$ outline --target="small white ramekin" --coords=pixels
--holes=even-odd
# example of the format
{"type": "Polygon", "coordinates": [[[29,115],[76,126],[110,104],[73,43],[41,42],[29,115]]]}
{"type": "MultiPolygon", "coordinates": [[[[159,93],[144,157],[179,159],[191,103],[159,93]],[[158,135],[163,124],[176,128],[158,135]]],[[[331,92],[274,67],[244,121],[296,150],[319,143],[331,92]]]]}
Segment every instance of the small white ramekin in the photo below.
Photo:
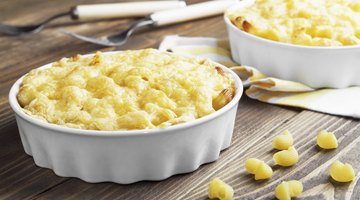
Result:
{"type": "MultiPolygon", "coordinates": [[[[318,47],[310,46],[303,46],[278,42],[266,39],[250,34],[239,29],[231,23],[225,13],[224,19],[227,27],[231,49],[233,59],[240,64],[254,67],[269,76],[303,83],[313,88],[331,87],[332,88],[342,88],[354,85],[360,85],[360,45],[348,46],[318,47]]],[[[229,9],[230,12],[239,9],[245,9],[253,4],[255,0],[243,0],[238,3],[229,9]]]]}
{"type": "MultiPolygon", "coordinates": [[[[176,174],[187,173],[195,170],[202,164],[214,161],[219,157],[220,151],[230,146],[238,104],[243,92],[243,87],[241,81],[237,75],[226,67],[217,64],[235,80],[236,94],[232,101],[222,108],[214,113],[191,122],[176,125],[162,129],[119,131],[104,131],[84,130],[65,127],[48,123],[25,114],[18,103],[16,96],[24,76],[15,82],[9,93],[9,102],[15,113],[21,139],[25,152],[33,157],[35,162],[38,166],[52,169],[57,175],[65,177],[76,177],[88,182],[103,182],[107,181],[126,184],[144,180],[161,180],[176,174]]],[[[50,68],[50,63],[40,68],[50,68]]],[[[111,54],[116,52],[109,52],[103,54],[111,54]]]]}

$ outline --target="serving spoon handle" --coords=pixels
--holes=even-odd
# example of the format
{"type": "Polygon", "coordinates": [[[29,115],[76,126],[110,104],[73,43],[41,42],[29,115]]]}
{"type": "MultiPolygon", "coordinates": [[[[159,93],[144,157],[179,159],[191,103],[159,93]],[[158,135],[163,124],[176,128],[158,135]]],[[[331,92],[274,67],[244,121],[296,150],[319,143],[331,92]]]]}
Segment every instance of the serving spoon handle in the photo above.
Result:
{"type": "Polygon", "coordinates": [[[190,5],[182,8],[171,9],[167,10],[162,10],[154,13],[150,15],[150,19],[152,19],[156,24],[156,26],[161,26],[173,24],[188,21],[221,14],[228,8],[240,0],[212,0],[214,1],[209,1],[201,3],[195,4],[190,5]]]}

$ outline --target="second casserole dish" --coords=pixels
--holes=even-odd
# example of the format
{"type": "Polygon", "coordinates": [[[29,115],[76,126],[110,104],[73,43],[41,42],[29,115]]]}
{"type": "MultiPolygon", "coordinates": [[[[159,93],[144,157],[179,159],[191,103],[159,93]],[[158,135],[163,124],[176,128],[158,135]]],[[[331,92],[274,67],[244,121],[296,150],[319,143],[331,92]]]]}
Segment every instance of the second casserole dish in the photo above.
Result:
{"type": "MultiPolygon", "coordinates": [[[[313,88],[320,88],[324,87],[341,88],[348,87],[354,85],[360,85],[360,79],[358,78],[360,61],[360,45],[355,41],[360,41],[356,35],[356,30],[360,28],[360,12],[352,8],[354,15],[345,22],[350,20],[355,21],[348,26],[341,30],[354,31],[353,35],[347,36],[344,31],[339,31],[338,40],[344,42],[344,45],[352,44],[354,45],[340,46],[339,42],[323,38],[328,35],[325,30],[316,29],[315,33],[312,33],[319,24],[307,27],[305,22],[310,23],[316,23],[311,18],[312,14],[312,10],[306,7],[302,8],[304,12],[300,12],[302,7],[291,7],[290,3],[296,1],[270,1],[275,3],[271,7],[267,7],[270,11],[278,14],[281,19],[273,19],[275,25],[271,25],[272,21],[266,23],[261,19],[246,20],[246,15],[239,14],[237,18],[234,15],[251,8],[258,3],[267,3],[264,1],[244,0],[235,5],[226,12],[224,18],[228,31],[232,54],[233,59],[240,64],[254,67],[269,76],[303,83],[313,88]],[[309,43],[303,43],[292,44],[295,40],[285,40],[288,33],[284,30],[286,26],[294,27],[288,30],[297,30],[306,38],[314,35],[313,41],[309,43]],[[259,31],[252,32],[251,29],[257,28],[262,26],[266,26],[262,29],[269,32],[263,34],[259,31]],[[303,23],[299,23],[299,30],[291,23],[295,20],[303,20],[303,23]],[[241,20],[243,26],[242,30],[238,29],[239,24],[233,20],[241,20]],[[330,46],[308,46],[317,44],[322,45],[332,45],[330,46]],[[289,19],[291,15],[294,19],[289,19]],[[277,27],[278,31],[273,28],[277,27]],[[307,15],[303,14],[307,11],[307,15]],[[353,39],[352,43],[349,41],[353,39]]],[[[332,9],[332,7],[324,9],[325,5],[319,3],[318,12],[314,14],[320,15],[326,13],[326,9],[332,9]]],[[[351,1],[344,1],[341,8],[346,9],[350,9],[351,1]]],[[[332,17],[340,22],[341,16],[330,16],[328,17],[332,17]]],[[[303,1],[308,3],[321,2],[319,1],[303,1]]],[[[332,2],[330,1],[320,1],[323,2],[332,2]]]]}

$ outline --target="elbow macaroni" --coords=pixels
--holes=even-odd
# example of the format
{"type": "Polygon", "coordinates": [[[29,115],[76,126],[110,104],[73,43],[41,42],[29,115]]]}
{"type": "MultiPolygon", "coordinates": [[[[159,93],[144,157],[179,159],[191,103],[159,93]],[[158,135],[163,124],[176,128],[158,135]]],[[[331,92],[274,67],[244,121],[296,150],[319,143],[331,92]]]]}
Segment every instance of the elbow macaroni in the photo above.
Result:
{"type": "Polygon", "coordinates": [[[281,166],[285,166],[286,167],[291,166],[297,163],[299,159],[299,156],[297,151],[293,146],[287,149],[288,150],[283,150],[274,154],[273,157],[273,161],[274,159],[275,163],[281,166]]]}
{"type": "Polygon", "coordinates": [[[341,182],[350,182],[354,180],[355,178],[355,174],[354,170],[350,164],[346,163],[345,164],[339,161],[335,161],[331,166],[330,169],[330,174],[332,178],[336,181],[341,182]]]}
{"type": "Polygon", "coordinates": [[[255,180],[258,180],[271,178],[273,172],[271,167],[262,161],[255,158],[249,158],[245,163],[245,167],[248,172],[255,175],[255,180]]]}
{"type": "Polygon", "coordinates": [[[301,1],[295,0],[256,0],[253,6],[243,9],[229,12],[228,10],[227,15],[234,25],[240,29],[251,34],[264,38],[276,41],[295,44],[313,46],[331,46],[354,45],[360,44],[360,2],[355,2],[351,0],[341,0],[337,1],[329,0],[305,0],[301,1]]]}
{"type": "Polygon", "coordinates": [[[218,198],[216,199],[223,200],[232,200],[233,198],[234,192],[233,188],[218,178],[214,178],[210,183],[208,189],[208,197],[211,199],[218,198]]]}
{"type": "Polygon", "coordinates": [[[338,145],[337,140],[334,134],[335,133],[324,131],[326,130],[323,130],[319,132],[317,136],[317,142],[318,146],[319,146],[324,149],[333,149],[337,148],[338,145]]]}
{"type": "Polygon", "coordinates": [[[287,182],[285,181],[284,181],[276,187],[275,191],[275,195],[277,199],[282,200],[291,200],[292,197],[297,197],[302,193],[303,189],[302,183],[296,180],[292,180],[287,182]]]}
{"type": "Polygon", "coordinates": [[[213,99],[212,104],[214,109],[217,110],[218,110],[223,107],[228,103],[231,101],[235,94],[235,90],[232,88],[227,88],[223,90],[222,90],[218,96],[217,97],[213,99]]]}
{"type": "Polygon", "coordinates": [[[75,128],[95,130],[119,130],[142,129],[161,128],[197,119],[210,114],[221,108],[231,101],[235,94],[234,82],[230,76],[214,63],[204,60],[180,56],[151,49],[132,51],[124,51],[116,54],[102,55],[99,51],[95,56],[83,57],[78,55],[68,59],[64,58],[54,64],[50,68],[33,70],[24,78],[17,97],[19,103],[27,114],[51,123],[75,128]]]}
{"type": "Polygon", "coordinates": [[[272,143],[273,148],[274,148],[278,150],[285,150],[292,146],[293,144],[293,138],[291,134],[288,130],[286,130],[280,135],[276,136],[272,143]]]}
{"type": "MultiPolygon", "coordinates": [[[[274,162],[281,166],[291,166],[298,162],[299,158],[298,152],[296,150],[293,146],[293,138],[287,129],[280,135],[276,136],[272,143],[273,147],[282,151],[275,153],[273,157],[274,162]]],[[[282,200],[290,200],[295,197],[299,197],[303,190],[303,186],[301,182],[296,180],[287,181],[289,182],[284,181],[276,187],[274,192],[277,199],[282,200]]],[[[266,179],[271,178],[273,172],[271,167],[259,159],[251,158],[245,161],[245,169],[250,173],[255,175],[255,180],[266,179]]],[[[342,182],[352,182],[355,178],[355,172],[351,165],[347,163],[344,164],[339,161],[335,161],[330,168],[330,175],[335,181],[342,182]]],[[[208,195],[210,199],[217,198],[221,200],[226,199],[233,199],[233,189],[216,177],[210,184],[208,190],[208,195]]],[[[322,148],[328,149],[337,147],[337,142],[336,138],[332,132],[327,132],[323,130],[318,133],[317,140],[318,145],[322,148]]]]}
{"type": "MultiPolygon", "coordinates": [[[[290,133],[286,130],[280,135],[276,136],[272,142],[273,147],[282,151],[278,152],[273,155],[273,159],[275,163],[281,166],[291,166],[298,162],[299,158],[298,152],[296,150],[293,146],[293,139],[290,133]]],[[[274,192],[277,199],[282,200],[291,200],[292,198],[300,196],[303,190],[303,187],[302,183],[296,180],[287,181],[289,182],[284,181],[277,186],[274,192]]],[[[330,175],[335,181],[342,182],[352,182],[355,178],[355,173],[353,168],[350,164],[346,163],[345,164],[339,161],[335,161],[330,168],[330,175]]],[[[255,175],[255,180],[264,179],[270,178],[273,173],[272,168],[262,161],[255,158],[249,158],[245,163],[245,167],[248,172],[255,175]]],[[[322,130],[319,133],[317,137],[317,143],[321,148],[328,149],[337,148],[337,140],[333,133],[322,130]]],[[[360,9],[360,3],[359,5],[359,11],[360,9]]]]}

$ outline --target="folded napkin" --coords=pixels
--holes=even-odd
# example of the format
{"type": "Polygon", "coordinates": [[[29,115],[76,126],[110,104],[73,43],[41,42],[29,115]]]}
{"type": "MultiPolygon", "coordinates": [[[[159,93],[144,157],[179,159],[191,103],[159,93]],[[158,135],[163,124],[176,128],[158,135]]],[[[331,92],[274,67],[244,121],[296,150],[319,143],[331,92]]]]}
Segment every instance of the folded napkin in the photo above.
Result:
{"type": "Polygon", "coordinates": [[[160,45],[159,49],[163,51],[170,51],[179,54],[208,58],[224,65],[230,68],[238,74],[247,90],[245,91],[246,95],[253,99],[273,104],[283,105],[303,108],[330,114],[360,118],[360,86],[356,86],[342,89],[313,89],[303,84],[291,81],[268,77],[252,67],[248,66],[238,66],[231,58],[230,48],[227,40],[219,40],[214,38],[196,37],[180,37],[176,35],[172,35],[165,38],[160,45]]]}

